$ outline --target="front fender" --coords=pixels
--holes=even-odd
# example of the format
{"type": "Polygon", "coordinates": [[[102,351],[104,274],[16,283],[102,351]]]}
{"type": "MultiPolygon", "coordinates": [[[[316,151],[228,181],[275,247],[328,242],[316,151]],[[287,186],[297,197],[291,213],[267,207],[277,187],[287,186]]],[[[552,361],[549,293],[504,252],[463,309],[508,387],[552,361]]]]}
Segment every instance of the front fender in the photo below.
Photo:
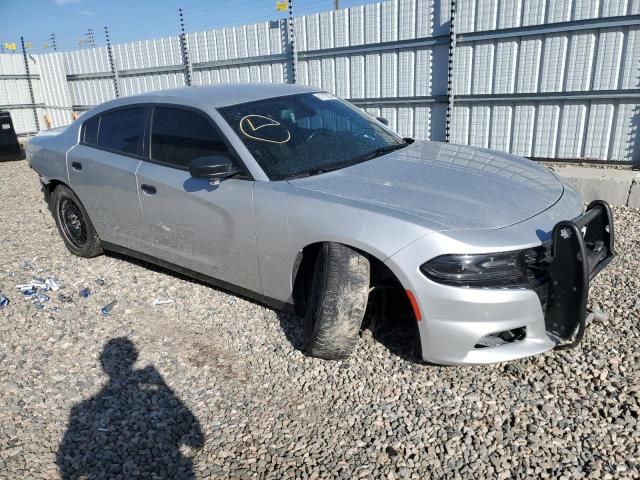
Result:
{"type": "Polygon", "coordinates": [[[355,202],[338,202],[324,195],[311,192],[301,192],[285,182],[256,182],[254,192],[254,211],[256,222],[256,240],[264,295],[285,302],[292,303],[293,275],[299,253],[307,246],[315,243],[332,242],[344,244],[373,256],[383,262],[400,249],[428,233],[425,228],[403,219],[390,216],[355,202]]]}

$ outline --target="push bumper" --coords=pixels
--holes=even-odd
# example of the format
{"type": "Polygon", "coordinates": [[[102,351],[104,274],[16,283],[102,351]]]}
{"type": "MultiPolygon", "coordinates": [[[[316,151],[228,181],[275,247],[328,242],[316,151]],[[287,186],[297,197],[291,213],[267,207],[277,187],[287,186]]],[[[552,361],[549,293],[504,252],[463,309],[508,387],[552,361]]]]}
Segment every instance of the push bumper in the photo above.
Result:
{"type": "Polygon", "coordinates": [[[557,348],[572,348],[580,343],[584,335],[586,327],[586,312],[590,280],[609,264],[615,255],[614,244],[614,228],[611,210],[607,203],[601,200],[596,200],[587,207],[586,213],[574,220],[559,222],[554,228],[552,238],[552,260],[548,270],[550,279],[545,322],[548,333],[558,341],[557,348]]]}
{"type": "MultiPolygon", "coordinates": [[[[417,322],[424,360],[444,364],[480,364],[506,361],[533,355],[555,348],[569,348],[578,345],[584,336],[586,325],[586,308],[590,280],[602,270],[614,257],[614,232],[611,211],[605,202],[597,201],[590,204],[585,213],[571,221],[560,221],[550,213],[543,219],[535,218],[520,226],[519,231],[535,232],[540,229],[551,233],[551,238],[541,247],[548,250],[544,267],[546,276],[544,297],[537,289],[495,289],[463,288],[439,284],[423,276],[417,267],[427,251],[430,259],[440,254],[455,252],[467,252],[470,246],[437,234],[427,236],[392,256],[386,263],[396,274],[405,287],[413,292],[422,320],[417,322]],[[482,339],[497,332],[523,329],[527,332],[522,338],[496,346],[480,346],[482,339]]],[[[494,246],[482,247],[483,251],[506,251],[506,247],[498,247],[508,232],[487,232],[484,243],[494,242],[494,246]]],[[[523,243],[509,245],[509,250],[533,248],[533,242],[523,239],[523,243]]]]}

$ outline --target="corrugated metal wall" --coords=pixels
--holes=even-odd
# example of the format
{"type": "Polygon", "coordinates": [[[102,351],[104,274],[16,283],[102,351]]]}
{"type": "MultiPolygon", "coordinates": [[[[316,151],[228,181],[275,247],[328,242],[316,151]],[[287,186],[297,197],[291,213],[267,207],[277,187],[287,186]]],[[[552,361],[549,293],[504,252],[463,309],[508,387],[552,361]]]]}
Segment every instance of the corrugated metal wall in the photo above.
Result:
{"type": "Polygon", "coordinates": [[[67,71],[65,67],[64,56],[63,52],[56,52],[37,56],[36,60],[38,64],[41,75],[41,80],[43,101],[45,108],[39,110],[39,116],[46,127],[47,120],[46,115],[50,119],[52,128],[65,125],[72,121],[72,103],[69,88],[71,83],[67,81],[67,71]]]}
{"type": "MultiPolygon", "coordinates": [[[[640,161],[640,0],[458,0],[454,19],[457,47],[449,52],[450,0],[389,0],[383,2],[295,17],[293,25],[297,63],[292,60],[288,22],[281,20],[187,34],[189,70],[194,85],[234,82],[293,82],[320,87],[350,100],[376,116],[385,116],[400,134],[421,139],[444,140],[449,92],[455,96],[451,116],[451,141],[542,158],[582,158],[623,161],[640,161]],[[447,90],[450,52],[452,56],[452,91],[447,90]]],[[[115,97],[114,79],[106,47],[43,55],[33,55],[34,92],[43,112],[51,116],[55,126],[70,121],[70,108],[82,110],[115,97]]],[[[120,96],[185,85],[186,67],[178,36],[114,45],[113,54],[120,96]]],[[[0,105],[21,105],[10,110],[21,132],[35,129],[21,55],[0,55],[0,105]]]]}
{"type": "Polygon", "coordinates": [[[241,82],[271,82],[281,83],[286,81],[287,60],[283,57],[286,49],[285,41],[286,23],[275,21],[227,28],[205,32],[188,34],[188,43],[189,55],[194,66],[193,81],[194,85],[241,82]]]}
{"type": "MultiPolygon", "coordinates": [[[[0,110],[8,110],[11,115],[16,131],[20,133],[37,131],[34,116],[34,111],[31,100],[23,57],[21,54],[0,54],[0,110]]],[[[29,66],[36,103],[42,103],[42,92],[38,67],[33,56],[29,56],[29,66]]]]}
{"type": "Polygon", "coordinates": [[[409,42],[418,39],[432,40],[448,34],[450,5],[446,2],[398,0],[303,16],[295,19],[295,37],[299,56],[297,82],[322,88],[354,102],[374,115],[387,118],[391,127],[403,135],[423,139],[444,140],[444,131],[446,108],[445,103],[436,103],[433,98],[447,94],[447,78],[448,46],[445,38],[437,42],[409,42]],[[396,47],[377,51],[376,45],[396,47]],[[331,53],[339,48],[342,53],[331,53]]]}
{"type": "Polygon", "coordinates": [[[636,20],[619,27],[615,22],[586,22],[584,20],[640,14],[640,1],[601,0],[530,0],[526,1],[458,0],[459,39],[455,54],[454,87],[456,106],[453,113],[452,142],[467,144],[512,152],[521,155],[540,158],[576,158],[631,161],[640,159],[640,91],[640,23],[636,20]],[[467,33],[497,29],[512,29],[520,35],[499,37],[499,30],[494,38],[475,38],[467,33]],[[559,32],[524,28],[536,25],[552,25],[557,22],[565,22],[559,32]]]}

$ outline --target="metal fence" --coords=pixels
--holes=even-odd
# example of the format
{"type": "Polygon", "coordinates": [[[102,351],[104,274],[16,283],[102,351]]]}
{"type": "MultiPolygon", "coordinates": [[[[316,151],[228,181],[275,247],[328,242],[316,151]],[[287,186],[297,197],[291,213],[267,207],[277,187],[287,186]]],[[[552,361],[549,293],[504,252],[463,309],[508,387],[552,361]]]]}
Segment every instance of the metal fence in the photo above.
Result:
{"type": "Polygon", "coordinates": [[[332,92],[375,114],[388,118],[391,126],[405,136],[486,147],[535,158],[577,159],[640,162],[640,0],[393,0],[297,16],[290,0],[288,18],[190,33],[123,44],[47,54],[0,55],[0,109],[10,109],[18,132],[24,133],[71,122],[72,115],[112,98],[171,87],[236,82],[284,82],[313,85],[332,92]]]}

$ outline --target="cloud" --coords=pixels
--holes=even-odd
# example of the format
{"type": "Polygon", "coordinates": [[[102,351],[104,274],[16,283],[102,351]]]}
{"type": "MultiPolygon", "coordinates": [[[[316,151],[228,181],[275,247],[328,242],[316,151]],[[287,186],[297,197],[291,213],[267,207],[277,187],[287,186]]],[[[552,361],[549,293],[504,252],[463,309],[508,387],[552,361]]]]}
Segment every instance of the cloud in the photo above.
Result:
{"type": "Polygon", "coordinates": [[[64,6],[77,3],[79,3],[83,0],[54,0],[54,3],[59,6],[64,6]]]}
{"type": "Polygon", "coordinates": [[[80,10],[76,10],[76,13],[86,16],[91,16],[95,15],[95,13],[91,11],[83,9],[78,9],[80,10]]]}

